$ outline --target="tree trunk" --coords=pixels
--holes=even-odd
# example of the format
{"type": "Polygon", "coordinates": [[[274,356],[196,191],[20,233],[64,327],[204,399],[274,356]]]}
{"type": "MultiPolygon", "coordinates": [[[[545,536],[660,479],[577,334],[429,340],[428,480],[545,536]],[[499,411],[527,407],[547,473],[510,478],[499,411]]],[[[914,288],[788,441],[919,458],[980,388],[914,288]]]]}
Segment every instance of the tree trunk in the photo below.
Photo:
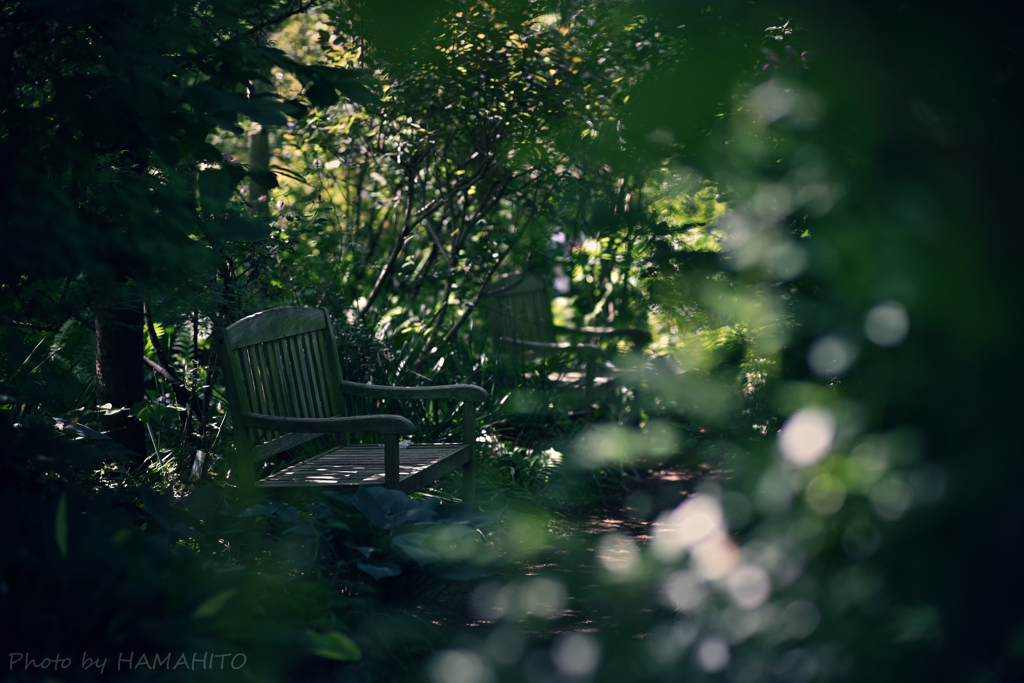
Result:
{"type": "Polygon", "coordinates": [[[144,353],[142,303],[136,304],[123,304],[103,310],[96,316],[96,404],[101,406],[109,403],[113,409],[124,409],[114,414],[101,413],[99,422],[103,431],[116,441],[139,455],[136,464],[142,464],[146,450],[144,424],[131,415],[130,408],[144,399],[143,357],[144,353]]]}
{"type": "MultiPolygon", "coordinates": [[[[251,170],[260,171],[269,171],[270,159],[269,135],[266,127],[261,126],[259,130],[249,133],[249,164],[251,170]]],[[[269,188],[264,187],[250,178],[249,189],[249,202],[258,215],[265,218],[269,216],[269,188]]]]}

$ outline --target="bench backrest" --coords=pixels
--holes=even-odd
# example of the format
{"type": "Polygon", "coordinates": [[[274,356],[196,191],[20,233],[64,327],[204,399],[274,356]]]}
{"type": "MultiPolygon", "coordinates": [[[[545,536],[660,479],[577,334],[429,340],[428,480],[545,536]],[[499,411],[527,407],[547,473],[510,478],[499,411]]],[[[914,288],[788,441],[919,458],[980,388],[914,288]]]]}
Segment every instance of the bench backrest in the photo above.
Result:
{"type": "Polygon", "coordinates": [[[337,349],[328,315],[325,310],[304,308],[279,308],[256,313],[215,332],[214,341],[225,377],[225,385],[239,450],[249,455],[255,463],[318,437],[323,434],[279,433],[243,427],[238,416],[244,413],[253,413],[282,417],[324,417],[345,416],[346,408],[340,385],[341,371],[337,349]]]}
{"type": "Polygon", "coordinates": [[[533,274],[511,275],[490,284],[482,300],[486,312],[495,349],[501,349],[501,337],[525,341],[552,343],[556,341],[555,331],[551,307],[551,297],[547,282],[540,276],[533,274]]]}

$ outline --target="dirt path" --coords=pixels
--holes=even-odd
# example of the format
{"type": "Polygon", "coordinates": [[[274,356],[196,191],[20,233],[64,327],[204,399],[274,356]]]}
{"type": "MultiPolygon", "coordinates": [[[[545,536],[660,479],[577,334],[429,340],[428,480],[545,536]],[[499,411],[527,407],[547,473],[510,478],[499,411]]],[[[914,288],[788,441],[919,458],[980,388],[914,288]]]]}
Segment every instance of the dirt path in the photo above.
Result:
{"type": "Polygon", "coordinates": [[[636,548],[650,542],[658,513],[674,507],[690,494],[701,477],[713,474],[706,468],[671,466],[649,472],[604,509],[564,519],[560,532],[552,537],[552,542],[528,559],[516,562],[492,578],[457,584],[447,583],[425,593],[419,602],[417,611],[420,617],[442,627],[476,629],[488,626],[503,616],[506,621],[518,610],[535,616],[520,619],[523,628],[539,637],[574,631],[594,631],[608,628],[619,621],[613,595],[603,596],[598,574],[624,562],[628,563],[636,548]]]}

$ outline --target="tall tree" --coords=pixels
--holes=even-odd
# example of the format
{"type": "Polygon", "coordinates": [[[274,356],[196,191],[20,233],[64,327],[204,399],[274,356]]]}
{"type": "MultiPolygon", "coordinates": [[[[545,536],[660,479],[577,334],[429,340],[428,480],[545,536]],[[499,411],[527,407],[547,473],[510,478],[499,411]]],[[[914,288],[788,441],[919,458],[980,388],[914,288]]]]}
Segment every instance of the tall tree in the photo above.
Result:
{"type": "MultiPolygon", "coordinates": [[[[4,66],[0,79],[0,150],[6,170],[2,189],[7,208],[0,221],[7,243],[0,257],[0,307],[8,324],[26,323],[15,318],[26,312],[25,295],[49,281],[49,320],[35,320],[35,327],[58,328],[68,317],[96,317],[98,401],[124,410],[141,396],[142,303],[147,297],[174,298],[196,290],[195,282],[211,282],[236,243],[267,238],[270,226],[233,198],[236,185],[247,175],[266,189],[277,185],[273,173],[228,162],[208,140],[218,129],[239,132],[241,116],[264,125],[282,125],[291,117],[305,116],[310,97],[283,99],[254,87],[274,66],[292,71],[315,100],[360,90],[350,71],[296,63],[263,41],[266,29],[309,7],[309,3],[269,0],[245,5],[219,0],[192,5],[155,5],[110,1],[85,4],[8,3],[0,27],[4,66]]],[[[117,419],[126,428],[124,444],[139,450],[141,426],[124,411],[117,419]]]]}

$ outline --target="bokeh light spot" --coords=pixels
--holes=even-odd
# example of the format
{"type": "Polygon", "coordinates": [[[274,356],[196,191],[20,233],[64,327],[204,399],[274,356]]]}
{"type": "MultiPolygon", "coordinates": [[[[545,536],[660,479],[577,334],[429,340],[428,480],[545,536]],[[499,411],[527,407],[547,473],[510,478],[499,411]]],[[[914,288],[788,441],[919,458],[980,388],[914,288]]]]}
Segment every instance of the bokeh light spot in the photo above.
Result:
{"type": "Polygon", "coordinates": [[[819,625],[821,616],[819,611],[814,604],[806,600],[795,600],[786,607],[781,616],[781,624],[782,632],[787,636],[794,639],[804,639],[813,633],[819,625]]]}
{"type": "Polygon", "coordinates": [[[725,519],[721,505],[715,497],[707,494],[694,494],[669,513],[663,513],[656,520],[654,526],[654,537],[652,541],[652,551],[656,558],[666,563],[674,561],[680,557],[684,550],[691,549],[703,542],[725,534],[725,519]]]}
{"type": "Polygon", "coordinates": [[[729,537],[722,535],[697,545],[692,551],[698,571],[707,579],[712,580],[720,579],[730,573],[738,563],[740,558],[740,553],[735,543],[729,537]]]}
{"type": "Polygon", "coordinates": [[[618,532],[613,532],[602,537],[598,544],[597,556],[602,566],[612,574],[624,577],[631,575],[637,569],[639,562],[639,552],[636,542],[632,539],[618,532]]]}
{"type": "Polygon", "coordinates": [[[841,376],[849,368],[856,356],[856,351],[851,343],[835,335],[826,335],[817,339],[812,345],[809,350],[807,359],[808,365],[813,372],[820,377],[827,378],[841,376]]]}
{"type": "Polygon", "coordinates": [[[792,241],[786,240],[769,249],[765,254],[765,261],[775,277],[780,281],[785,282],[792,280],[803,274],[807,264],[807,254],[805,249],[792,241]]]}
{"type": "Polygon", "coordinates": [[[705,671],[709,673],[714,673],[723,670],[728,665],[730,658],[730,650],[728,642],[722,636],[709,636],[702,641],[697,649],[697,661],[700,667],[705,671]]]}
{"type": "Polygon", "coordinates": [[[776,183],[769,183],[760,187],[751,202],[753,210],[758,216],[767,221],[772,222],[779,220],[790,212],[792,205],[792,195],[789,189],[784,185],[776,183]]]}
{"type": "Polygon", "coordinates": [[[734,570],[726,580],[726,587],[730,598],[737,607],[746,610],[757,609],[766,601],[771,592],[771,580],[766,570],[757,565],[743,564],[734,570]]]}
{"type": "Polygon", "coordinates": [[[556,669],[565,676],[583,676],[588,675],[595,671],[600,661],[600,645],[594,636],[584,633],[571,633],[560,637],[554,643],[551,649],[551,657],[556,669]]]}
{"type": "Polygon", "coordinates": [[[846,488],[841,480],[828,474],[820,474],[812,479],[806,488],[805,495],[808,506],[817,513],[823,515],[830,515],[836,513],[843,506],[846,496],[846,488]]]}
{"type": "Polygon", "coordinates": [[[885,440],[877,436],[869,436],[853,449],[846,461],[846,465],[852,485],[867,494],[873,485],[882,478],[889,469],[889,459],[888,448],[885,440]]]}
{"type": "Polygon", "coordinates": [[[685,651],[695,640],[699,632],[699,628],[693,620],[685,618],[670,624],[662,623],[655,626],[648,641],[648,650],[658,663],[666,664],[679,659],[685,651]]]}
{"type": "Polygon", "coordinates": [[[469,608],[471,615],[476,619],[482,621],[496,621],[502,618],[508,611],[510,604],[510,590],[498,581],[487,581],[478,585],[470,595],[469,608]]]}
{"type": "Polygon", "coordinates": [[[708,585],[700,575],[695,572],[687,570],[679,570],[669,575],[663,583],[663,594],[670,605],[679,612],[687,612],[695,610],[703,604],[708,594],[708,585]]]}
{"type": "Polygon", "coordinates": [[[543,618],[554,618],[563,607],[568,597],[567,590],[562,582],[551,578],[539,577],[525,582],[519,589],[517,597],[518,605],[522,612],[543,618]]]}
{"type": "Polygon", "coordinates": [[[869,497],[869,501],[872,509],[879,518],[888,521],[895,521],[900,519],[912,505],[913,499],[912,489],[898,475],[890,475],[878,483],[872,490],[869,497]]]}
{"type": "Polygon", "coordinates": [[[836,420],[831,412],[821,408],[811,407],[802,409],[790,417],[783,426],[778,435],[778,446],[784,457],[795,465],[805,466],[817,463],[827,455],[832,444],[836,428],[836,420]]]}
{"type": "Polygon", "coordinates": [[[909,318],[907,310],[902,304],[896,301],[885,301],[870,309],[865,317],[864,330],[865,337],[874,344],[884,347],[895,347],[900,345],[905,339],[909,331],[909,318]]]}
{"type": "Polygon", "coordinates": [[[768,81],[752,89],[749,94],[748,105],[762,124],[770,124],[790,114],[796,104],[796,99],[792,89],[784,87],[775,81],[768,81]]]}
{"type": "Polygon", "coordinates": [[[491,683],[496,680],[493,671],[478,655],[471,651],[462,649],[443,651],[435,655],[430,662],[428,669],[430,679],[436,683],[491,683]]]}

